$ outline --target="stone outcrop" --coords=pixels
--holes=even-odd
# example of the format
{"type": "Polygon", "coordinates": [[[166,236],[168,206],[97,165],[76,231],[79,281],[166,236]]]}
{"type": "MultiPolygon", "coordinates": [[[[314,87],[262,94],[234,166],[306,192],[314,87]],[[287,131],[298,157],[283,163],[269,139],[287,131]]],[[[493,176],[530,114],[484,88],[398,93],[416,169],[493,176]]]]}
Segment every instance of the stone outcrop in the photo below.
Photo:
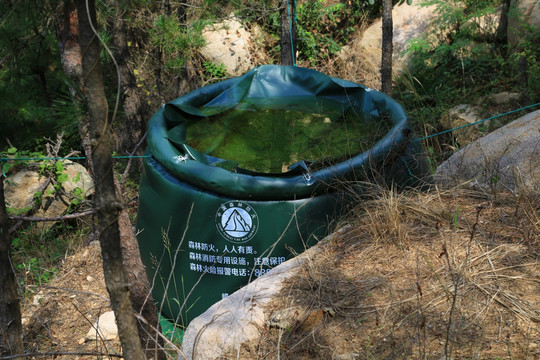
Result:
{"type": "Polygon", "coordinates": [[[497,105],[501,105],[515,103],[519,102],[521,100],[522,96],[520,93],[502,92],[501,93],[497,93],[490,96],[485,100],[487,100],[492,103],[497,105]]]}
{"type": "Polygon", "coordinates": [[[16,209],[22,211],[26,209],[30,210],[33,205],[33,195],[46,183],[46,178],[40,176],[38,172],[23,170],[7,178],[5,185],[6,208],[16,209]]]}
{"type": "Polygon", "coordinates": [[[497,130],[479,139],[458,151],[438,167],[434,175],[434,179],[437,183],[448,186],[452,186],[465,183],[474,187],[493,190],[508,189],[515,191],[523,190],[540,191],[540,109],[524,116],[497,130]]]}
{"type": "Polygon", "coordinates": [[[207,26],[203,29],[202,35],[207,44],[201,48],[200,52],[202,56],[217,66],[224,64],[227,74],[233,76],[238,76],[243,74],[249,70],[254,66],[250,49],[251,44],[253,41],[253,35],[245,29],[245,28],[235,17],[213,25],[207,26]]]}
{"type": "Polygon", "coordinates": [[[201,359],[210,360],[221,359],[228,354],[236,354],[241,347],[248,347],[255,346],[259,341],[264,331],[270,327],[285,329],[289,327],[300,319],[306,319],[304,327],[323,319],[318,312],[308,313],[301,307],[293,305],[289,308],[274,310],[271,305],[280,297],[280,293],[287,281],[297,276],[306,262],[320,254],[325,243],[341,231],[338,231],[321,242],[298,256],[281,264],[259,278],[212,306],[204,313],[192,321],[187,328],[182,343],[182,351],[190,360],[201,359]]]}
{"type": "MultiPolygon", "coordinates": [[[[350,73],[350,78],[369,87],[376,89],[380,89],[380,71],[382,36],[382,20],[378,19],[372,24],[349,45],[343,47],[338,56],[338,63],[348,75],[350,73]]],[[[418,37],[429,29],[431,22],[436,15],[435,6],[431,6],[421,7],[415,0],[412,5],[404,4],[394,7],[392,12],[394,29],[393,34],[393,51],[394,55],[393,62],[393,68],[394,74],[399,74],[407,65],[408,57],[402,53],[408,49],[408,44],[409,40],[418,37]]]]}
{"type": "Polygon", "coordinates": [[[511,0],[510,13],[508,19],[508,43],[510,48],[514,48],[518,47],[525,34],[527,33],[526,26],[531,26],[536,29],[537,32],[540,27],[540,2],[537,0],[511,0]]]}
{"type": "Polygon", "coordinates": [[[64,173],[65,181],[61,182],[62,191],[55,191],[53,184],[49,184],[43,189],[47,180],[46,177],[40,175],[37,171],[29,170],[22,170],[9,177],[6,181],[5,190],[6,203],[7,207],[12,209],[17,212],[25,213],[34,207],[35,195],[41,188],[42,193],[40,197],[39,204],[32,215],[39,217],[58,217],[65,213],[74,195],[75,189],[80,189],[77,196],[85,198],[93,194],[94,190],[93,182],[87,170],[80,164],[68,160],[64,160],[64,173]]]}
{"type": "Polygon", "coordinates": [[[441,123],[446,129],[457,129],[451,133],[459,144],[459,145],[464,146],[469,144],[482,136],[481,127],[489,126],[488,122],[483,122],[483,123],[470,126],[466,125],[472,124],[482,119],[477,110],[472,106],[464,104],[460,104],[450,109],[447,115],[445,115],[441,121],[441,123]],[[463,127],[462,126],[467,126],[459,129],[455,128],[463,127]]]}
{"type": "Polygon", "coordinates": [[[115,340],[118,336],[118,330],[116,322],[115,315],[113,311],[109,311],[102,314],[99,318],[92,326],[88,332],[85,339],[88,340],[115,340]]]}

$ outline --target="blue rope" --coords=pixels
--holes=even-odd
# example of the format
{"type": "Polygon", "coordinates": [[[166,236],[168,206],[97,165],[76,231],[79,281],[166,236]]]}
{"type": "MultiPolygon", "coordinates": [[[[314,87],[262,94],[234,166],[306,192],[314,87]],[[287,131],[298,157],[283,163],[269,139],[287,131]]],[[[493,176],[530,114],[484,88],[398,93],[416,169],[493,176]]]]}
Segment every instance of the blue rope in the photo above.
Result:
{"type": "Polygon", "coordinates": [[[0,162],[0,166],[2,174],[3,177],[7,179],[8,177],[4,170],[4,164],[6,161],[2,159],[0,162]]]}
{"type": "MultiPolygon", "coordinates": [[[[38,157],[33,157],[9,158],[0,158],[0,166],[2,175],[7,179],[8,177],[4,170],[4,164],[8,161],[40,161],[63,160],[83,160],[88,158],[86,157],[38,157]]],[[[119,159],[140,158],[150,158],[152,155],[143,155],[141,156],[112,156],[113,159],[119,159]]]]}
{"type": "Polygon", "coordinates": [[[119,159],[140,158],[150,158],[153,156],[149,155],[141,155],[137,156],[112,156],[113,159],[119,159]]]}
{"type": "MultiPolygon", "coordinates": [[[[20,158],[0,158],[1,163],[2,162],[11,161],[40,161],[61,160],[83,160],[88,158],[86,157],[31,157],[22,157],[20,158]]],[[[119,159],[140,158],[149,158],[152,156],[150,155],[143,155],[139,156],[112,156],[113,159],[119,159]]]]}
{"type": "Polygon", "coordinates": [[[481,123],[490,120],[510,114],[526,109],[540,105],[540,103],[536,103],[536,104],[529,105],[521,108],[497,115],[484,119],[471,123],[467,124],[451,129],[447,130],[437,133],[425,136],[426,137],[418,138],[411,141],[415,142],[423,140],[430,138],[447,133],[463,128],[481,123]]]}
{"type": "MultiPolygon", "coordinates": [[[[290,9],[289,0],[287,0],[287,5],[288,19],[290,31],[290,35],[291,47],[292,56],[293,66],[297,66],[296,63],[294,50],[293,37],[293,31],[291,17],[290,9]]],[[[294,0],[294,6],[296,9],[296,0],[294,0]]],[[[295,12],[295,21],[296,19],[296,10],[295,12]]]]}
{"type": "MultiPolygon", "coordinates": [[[[517,109],[500,114],[484,119],[468,124],[463,125],[452,129],[447,130],[437,133],[426,136],[421,138],[413,139],[412,142],[416,142],[437,136],[470,126],[471,126],[490,120],[507,115],[517,112],[540,105],[540,103],[536,103],[531,105],[530,105],[517,109]]],[[[10,161],[38,161],[61,160],[83,160],[87,157],[41,157],[39,158],[35,157],[13,158],[7,158],[3,157],[5,158],[0,158],[0,166],[3,177],[8,177],[4,170],[3,166],[5,162],[10,161]]],[[[112,156],[113,159],[147,158],[151,158],[151,155],[143,155],[135,156],[112,156]]],[[[296,65],[294,62],[294,53],[293,55],[293,61],[295,67],[296,65]]],[[[410,174],[410,169],[407,168],[410,174]]],[[[292,34],[291,39],[292,41],[292,34]]],[[[287,1],[288,6],[288,0],[287,1]]]]}

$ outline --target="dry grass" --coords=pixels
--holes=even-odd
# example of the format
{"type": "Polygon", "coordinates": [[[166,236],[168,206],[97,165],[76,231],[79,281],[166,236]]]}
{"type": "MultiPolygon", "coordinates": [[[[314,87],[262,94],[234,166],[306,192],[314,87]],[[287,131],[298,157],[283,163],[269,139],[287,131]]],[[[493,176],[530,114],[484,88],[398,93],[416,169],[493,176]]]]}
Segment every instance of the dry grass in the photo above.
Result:
{"type": "Polygon", "coordinates": [[[275,309],[296,309],[296,321],[285,327],[268,327],[261,343],[255,348],[245,349],[240,358],[289,359],[532,359],[540,357],[540,242],[539,220],[540,198],[537,194],[500,194],[493,196],[454,189],[446,192],[438,191],[426,194],[400,194],[390,191],[379,191],[362,203],[348,221],[347,230],[325,245],[324,255],[311,260],[298,278],[289,284],[282,297],[275,305],[275,309]]]}
{"type": "MultiPolygon", "coordinates": [[[[289,283],[274,306],[275,315],[284,315],[292,321],[270,323],[263,331],[261,341],[223,359],[438,359],[538,359],[540,355],[540,194],[525,193],[492,195],[468,190],[453,189],[428,193],[401,193],[379,190],[362,199],[335,237],[324,244],[318,256],[308,261],[299,276],[289,283]]],[[[113,352],[107,342],[81,342],[93,319],[107,309],[106,292],[103,282],[98,249],[90,247],[81,254],[67,259],[65,271],[39,294],[42,302],[27,306],[24,313],[30,347],[34,351],[55,350],[113,352]]]]}

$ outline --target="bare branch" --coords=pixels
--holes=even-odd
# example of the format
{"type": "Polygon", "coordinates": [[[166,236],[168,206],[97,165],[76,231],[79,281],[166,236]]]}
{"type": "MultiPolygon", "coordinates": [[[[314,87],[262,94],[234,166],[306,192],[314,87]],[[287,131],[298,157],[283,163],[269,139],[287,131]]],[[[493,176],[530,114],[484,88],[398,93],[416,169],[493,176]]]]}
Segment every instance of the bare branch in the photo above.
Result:
{"type": "Polygon", "coordinates": [[[37,222],[50,221],[54,222],[78,218],[86,216],[92,215],[96,212],[93,210],[89,210],[84,212],[65,215],[60,216],[56,217],[41,217],[25,216],[9,215],[10,220],[28,221],[37,222]]]}
{"type": "Polygon", "coordinates": [[[38,356],[36,357],[53,356],[51,357],[60,356],[72,355],[83,356],[105,356],[122,358],[124,356],[120,354],[109,353],[93,352],[35,352],[33,353],[26,353],[0,357],[0,360],[6,360],[19,358],[26,357],[31,357],[38,356]]]}

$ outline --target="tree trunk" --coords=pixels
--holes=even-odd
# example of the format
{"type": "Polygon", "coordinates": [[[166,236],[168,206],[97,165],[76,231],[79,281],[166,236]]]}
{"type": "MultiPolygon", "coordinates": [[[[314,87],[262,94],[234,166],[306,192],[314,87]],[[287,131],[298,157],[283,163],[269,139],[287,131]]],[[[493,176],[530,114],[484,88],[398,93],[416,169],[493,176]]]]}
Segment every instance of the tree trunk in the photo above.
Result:
{"type": "MultiPolygon", "coordinates": [[[[65,74],[69,80],[68,87],[72,98],[75,103],[81,101],[80,96],[82,88],[82,59],[81,50],[79,42],[79,23],[77,11],[72,0],[65,0],[61,14],[57,21],[57,35],[62,66],[65,74]]],[[[93,169],[89,132],[87,118],[78,118],[77,120],[79,133],[90,172],[93,176],[93,169]]]]}
{"type": "Polygon", "coordinates": [[[511,0],[502,0],[502,8],[499,20],[499,25],[498,25],[495,37],[497,42],[505,49],[508,41],[507,31],[508,33],[508,16],[510,8],[510,4],[511,0]]]}
{"type": "Polygon", "coordinates": [[[295,10],[293,1],[282,0],[280,3],[281,36],[280,47],[281,45],[281,65],[295,65],[295,49],[296,37],[295,24],[293,20],[295,15],[295,10]]]}
{"type": "Polygon", "coordinates": [[[87,97],[96,188],[94,206],[97,213],[104,272],[107,288],[111,301],[111,305],[115,313],[119,331],[119,337],[122,345],[123,355],[126,359],[145,359],[141,345],[132,306],[129,295],[129,287],[122,260],[118,215],[123,206],[117,195],[115,186],[112,159],[114,141],[110,122],[108,118],[108,105],[106,100],[100,61],[100,50],[99,41],[92,27],[96,23],[95,4],[93,0],[75,0],[76,5],[79,16],[79,34],[80,44],[83,51],[82,62],[84,85],[87,97]]]}
{"type": "MultiPolygon", "coordinates": [[[[145,268],[140,258],[138,244],[127,212],[124,208],[119,214],[119,224],[123,261],[131,287],[130,296],[133,307],[147,322],[138,321],[138,327],[142,345],[148,358],[161,358],[165,356],[159,351],[162,347],[158,336],[153,329],[159,329],[158,310],[152,297],[150,287],[145,268]]],[[[116,52],[115,56],[121,76],[120,87],[122,95],[123,111],[126,122],[119,127],[127,130],[120,132],[128,135],[120,138],[121,147],[131,152],[145,132],[147,120],[149,120],[152,114],[137,86],[137,81],[129,64],[130,55],[129,51],[127,29],[123,17],[122,2],[115,0],[116,11],[113,29],[113,41],[116,52]]],[[[117,196],[121,197],[122,191],[120,186],[116,181],[117,196]]],[[[144,145],[135,153],[141,155],[144,145]]]]}
{"type": "MultiPolygon", "coordinates": [[[[119,214],[118,219],[122,251],[123,263],[126,270],[130,286],[130,297],[132,304],[134,310],[146,320],[146,322],[138,321],[138,327],[141,344],[145,353],[147,358],[161,359],[165,358],[161,339],[156,332],[160,330],[158,314],[158,310],[151,293],[151,287],[143,264],[140,257],[138,243],[132,227],[128,212],[124,208],[119,214]]],[[[120,186],[116,181],[116,187],[118,194],[121,194],[120,186]]]]}
{"type": "Polygon", "coordinates": [[[381,70],[381,91],[390,96],[392,92],[392,66],[393,44],[393,32],[392,9],[392,0],[382,0],[382,47],[381,70]]]}
{"type": "Polygon", "coordinates": [[[22,354],[24,351],[22,339],[22,328],[20,307],[16,280],[12,265],[10,254],[10,241],[8,231],[8,223],[9,219],[6,211],[4,193],[4,176],[0,173],[0,283],[2,287],[0,291],[0,357],[18,354],[22,354]]]}
{"type": "MultiPolygon", "coordinates": [[[[141,89],[137,87],[137,80],[130,65],[130,61],[131,57],[128,45],[128,38],[126,26],[124,19],[123,2],[115,0],[116,13],[113,25],[113,39],[114,54],[120,75],[120,90],[123,112],[125,119],[121,124],[114,124],[118,128],[119,146],[120,154],[127,154],[131,152],[143,137],[146,130],[146,125],[153,112],[148,106],[141,89]]],[[[144,146],[138,148],[136,155],[142,155],[144,146]]]]}
{"type": "MultiPolygon", "coordinates": [[[[129,216],[126,209],[121,209],[119,216],[119,226],[123,261],[130,286],[130,298],[134,309],[146,320],[146,324],[138,321],[141,344],[145,350],[147,357],[161,358],[163,354],[154,352],[161,348],[161,342],[154,341],[157,337],[151,327],[159,329],[159,321],[156,307],[150,292],[150,286],[143,263],[140,259],[138,245],[129,220],[129,216]]],[[[59,22],[58,30],[62,62],[65,73],[71,79],[72,85],[70,89],[75,102],[82,89],[82,59],[79,41],[79,25],[77,13],[73,0],[65,0],[63,15],[59,22]]],[[[89,141],[88,122],[79,122],[82,143],[89,145],[85,147],[85,152],[92,170],[93,166],[91,161],[92,155],[89,141]]],[[[116,183],[117,198],[121,198],[122,191],[116,183]]],[[[120,43],[124,43],[121,37],[116,39],[120,43]]],[[[124,59],[123,67],[127,69],[127,63],[124,59]]]]}

